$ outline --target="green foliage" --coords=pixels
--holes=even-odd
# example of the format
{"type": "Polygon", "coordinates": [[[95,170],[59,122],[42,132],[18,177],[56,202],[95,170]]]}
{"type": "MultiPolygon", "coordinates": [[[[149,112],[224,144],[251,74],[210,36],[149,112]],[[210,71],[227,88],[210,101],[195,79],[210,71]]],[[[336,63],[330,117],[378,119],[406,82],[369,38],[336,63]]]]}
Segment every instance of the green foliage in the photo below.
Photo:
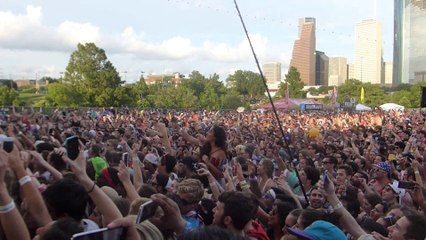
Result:
{"type": "Polygon", "coordinates": [[[366,83],[362,83],[361,81],[354,79],[349,79],[342,85],[337,88],[338,95],[337,101],[341,103],[348,101],[351,98],[355,98],[356,102],[360,103],[361,93],[361,88],[364,87],[364,97],[365,101],[364,104],[372,107],[380,105],[389,101],[389,96],[388,98],[383,88],[379,86],[381,85],[376,84],[366,83]]]}
{"type": "Polygon", "coordinates": [[[48,85],[48,94],[46,98],[46,99],[49,104],[50,105],[60,107],[75,107],[82,106],[78,103],[78,99],[83,99],[83,97],[80,92],[77,91],[75,86],[71,84],[67,83],[54,83],[48,85]]]}
{"type": "Polygon", "coordinates": [[[243,104],[242,97],[235,91],[228,91],[228,93],[222,97],[223,108],[226,109],[236,109],[241,106],[242,106],[248,107],[246,103],[246,106],[243,104]]]}
{"type": "Polygon", "coordinates": [[[249,71],[238,70],[233,74],[229,75],[226,81],[229,87],[237,92],[241,95],[247,96],[251,98],[256,97],[263,97],[265,90],[263,81],[260,74],[249,71]]]}
{"type": "MultiPolygon", "coordinates": [[[[71,85],[74,91],[76,91],[81,98],[76,99],[72,102],[64,101],[72,105],[89,106],[122,106],[126,104],[128,100],[126,96],[127,90],[121,88],[122,82],[117,71],[110,61],[108,60],[104,50],[98,47],[93,43],[86,43],[85,45],[79,44],[77,46],[77,50],[72,53],[64,77],[64,83],[71,85]]],[[[59,99],[56,97],[52,97],[52,99],[59,99]]]]}
{"type": "Polygon", "coordinates": [[[7,87],[8,86],[0,86],[0,105],[3,106],[9,106],[13,105],[13,102],[16,101],[19,95],[18,93],[15,89],[7,87]]]}
{"type": "Polygon", "coordinates": [[[276,94],[277,97],[284,97],[285,95],[285,88],[286,82],[288,85],[289,97],[292,98],[304,98],[306,97],[306,93],[307,92],[303,91],[304,84],[300,77],[300,73],[298,72],[297,68],[291,66],[288,72],[285,76],[285,83],[280,84],[279,88],[276,94]]]}

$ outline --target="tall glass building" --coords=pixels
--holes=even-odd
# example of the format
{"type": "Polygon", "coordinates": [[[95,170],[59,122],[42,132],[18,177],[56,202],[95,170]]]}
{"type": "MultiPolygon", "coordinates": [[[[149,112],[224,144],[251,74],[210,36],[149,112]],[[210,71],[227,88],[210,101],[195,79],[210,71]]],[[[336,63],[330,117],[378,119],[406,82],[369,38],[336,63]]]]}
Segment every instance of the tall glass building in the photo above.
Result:
{"type": "Polygon", "coordinates": [[[402,83],[413,83],[426,81],[426,4],[426,0],[394,0],[394,33],[393,82],[395,86],[402,83]]]}

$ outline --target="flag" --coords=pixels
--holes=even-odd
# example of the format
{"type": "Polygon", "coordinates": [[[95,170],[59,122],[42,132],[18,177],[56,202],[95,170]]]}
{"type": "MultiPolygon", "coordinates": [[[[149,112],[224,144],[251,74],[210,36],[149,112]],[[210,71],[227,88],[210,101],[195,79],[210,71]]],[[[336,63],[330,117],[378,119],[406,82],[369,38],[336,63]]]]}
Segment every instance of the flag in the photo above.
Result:
{"type": "Polygon", "coordinates": [[[337,91],[335,86],[334,86],[332,94],[332,103],[335,105],[337,101],[337,91]]]}
{"type": "Polygon", "coordinates": [[[285,100],[286,104],[289,104],[289,92],[288,83],[286,83],[285,90],[285,100]]]}
{"type": "Polygon", "coordinates": [[[364,89],[365,88],[361,87],[361,93],[360,98],[361,104],[364,104],[364,99],[365,101],[364,96],[364,89]]]}

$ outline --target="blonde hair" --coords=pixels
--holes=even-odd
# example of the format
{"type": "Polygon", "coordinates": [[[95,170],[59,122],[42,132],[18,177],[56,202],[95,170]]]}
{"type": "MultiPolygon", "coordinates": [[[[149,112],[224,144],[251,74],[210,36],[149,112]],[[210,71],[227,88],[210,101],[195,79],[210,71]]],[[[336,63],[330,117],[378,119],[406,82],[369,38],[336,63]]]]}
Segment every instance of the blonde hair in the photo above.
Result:
{"type": "Polygon", "coordinates": [[[188,197],[188,201],[192,203],[194,203],[199,202],[202,198],[204,194],[204,189],[202,183],[197,179],[186,179],[181,182],[177,183],[175,187],[175,193],[178,194],[186,194],[188,197]]]}

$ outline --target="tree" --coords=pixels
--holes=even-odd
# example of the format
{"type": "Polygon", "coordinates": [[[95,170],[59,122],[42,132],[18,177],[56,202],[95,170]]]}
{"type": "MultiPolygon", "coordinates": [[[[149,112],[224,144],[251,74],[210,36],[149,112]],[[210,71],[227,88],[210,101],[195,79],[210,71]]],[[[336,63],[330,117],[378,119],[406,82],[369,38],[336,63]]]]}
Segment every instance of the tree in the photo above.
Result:
{"type": "MultiPolygon", "coordinates": [[[[285,76],[285,81],[288,85],[289,97],[292,98],[304,98],[306,97],[306,93],[307,92],[303,91],[304,84],[300,78],[300,74],[297,69],[298,68],[292,67],[291,66],[288,72],[285,76]]],[[[282,83],[279,87],[277,94],[280,98],[285,96],[285,88],[286,84],[282,83]]]]}
{"type": "Polygon", "coordinates": [[[226,95],[225,94],[222,98],[223,108],[226,109],[236,109],[239,107],[244,105],[241,96],[235,91],[229,90],[226,95]]]}
{"type": "Polygon", "coordinates": [[[48,95],[46,96],[46,100],[49,105],[51,105],[59,107],[78,107],[79,105],[78,100],[82,98],[81,93],[77,92],[74,86],[70,84],[66,83],[54,83],[48,85],[48,95]]]}
{"type": "Polygon", "coordinates": [[[15,102],[17,100],[19,95],[17,91],[15,89],[7,87],[8,86],[0,86],[0,105],[5,106],[10,106],[14,104],[14,100],[15,102]]]}
{"type": "Polygon", "coordinates": [[[64,82],[72,85],[76,91],[81,95],[81,99],[76,99],[79,105],[88,106],[121,106],[127,99],[118,98],[124,96],[120,94],[122,82],[117,71],[110,61],[108,60],[104,50],[98,47],[93,43],[86,43],[85,45],[79,44],[77,46],[77,50],[72,53],[65,73],[64,82]]]}
{"type": "Polygon", "coordinates": [[[265,89],[263,81],[260,74],[249,71],[238,70],[233,74],[228,76],[227,81],[228,86],[236,91],[241,95],[243,95],[248,98],[260,97],[264,96],[265,89]]]}

